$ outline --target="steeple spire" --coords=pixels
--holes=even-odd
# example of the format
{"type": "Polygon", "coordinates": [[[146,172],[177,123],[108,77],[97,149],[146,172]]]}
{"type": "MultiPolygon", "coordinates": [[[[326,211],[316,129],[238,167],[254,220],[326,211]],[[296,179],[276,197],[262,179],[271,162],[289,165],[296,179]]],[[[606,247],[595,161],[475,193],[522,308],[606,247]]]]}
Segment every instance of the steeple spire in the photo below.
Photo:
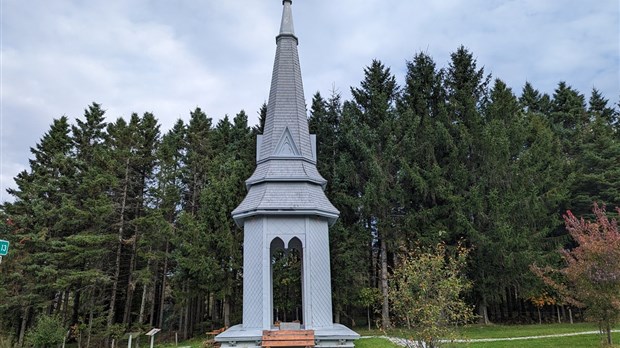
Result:
{"type": "Polygon", "coordinates": [[[335,222],[340,212],[329,202],[323,191],[327,181],[318,173],[316,166],[316,143],[314,135],[309,134],[309,130],[300,64],[297,47],[299,42],[294,32],[291,4],[292,0],[284,0],[280,31],[276,38],[276,52],[266,117],[263,135],[257,136],[257,166],[255,172],[246,182],[248,193],[245,199],[232,213],[234,219],[240,226],[247,217],[258,215],[269,215],[290,214],[295,211],[325,217],[331,223],[335,222]]]}
{"type": "Polygon", "coordinates": [[[294,28],[292,14],[291,6],[292,4],[292,0],[283,0],[283,11],[281,24],[280,31],[280,35],[290,35],[294,36],[294,28]]]}

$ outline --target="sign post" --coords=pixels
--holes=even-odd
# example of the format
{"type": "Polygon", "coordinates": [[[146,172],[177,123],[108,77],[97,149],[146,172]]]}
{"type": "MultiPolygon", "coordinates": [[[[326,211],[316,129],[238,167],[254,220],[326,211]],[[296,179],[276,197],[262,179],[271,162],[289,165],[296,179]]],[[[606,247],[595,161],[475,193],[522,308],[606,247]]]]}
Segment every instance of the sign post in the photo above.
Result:
{"type": "Polygon", "coordinates": [[[157,333],[162,330],[158,328],[154,328],[145,334],[146,335],[151,337],[150,346],[150,348],[153,348],[154,346],[154,337],[157,333]]]}
{"type": "MultiPolygon", "coordinates": [[[[137,338],[141,333],[142,332],[128,332],[130,333],[126,333],[122,338],[123,339],[127,338],[128,340],[128,348],[132,348],[133,345],[132,340],[133,342],[133,338],[137,338]]],[[[120,343],[120,340],[119,341],[120,343]]]]}

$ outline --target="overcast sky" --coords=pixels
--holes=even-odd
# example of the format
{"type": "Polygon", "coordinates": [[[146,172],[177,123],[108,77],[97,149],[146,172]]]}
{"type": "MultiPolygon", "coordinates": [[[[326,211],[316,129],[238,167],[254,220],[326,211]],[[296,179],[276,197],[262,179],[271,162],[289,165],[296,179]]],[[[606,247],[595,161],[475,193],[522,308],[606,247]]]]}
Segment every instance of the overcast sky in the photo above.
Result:
{"type": "MultiPolygon", "coordinates": [[[[258,107],[267,99],[282,8],[281,0],[1,0],[1,125],[0,202],[11,199],[4,189],[14,186],[13,177],[20,171],[28,168],[29,148],[35,145],[48,129],[53,119],[66,114],[73,122],[92,101],[102,103],[109,121],[135,113],[152,112],[161,121],[163,133],[178,119],[188,120],[190,110],[200,106],[214,120],[246,110],[255,125],[258,107]]],[[[616,0],[426,0],[294,0],[293,11],[307,104],[317,90],[327,97],[333,87],[348,99],[350,86],[359,86],[365,68],[375,57],[391,68],[399,82],[403,81],[406,63],[420,50],[432,56],[439,67],[447,67],[450,54],[461,44],[467,47],[486,71],[503,80],[519,95],[526,80],[542,92],[552,94],[559,81],[565,81],[588,97],[595,86],[615,105],[620,97],[620,2],[616,0]]]]}

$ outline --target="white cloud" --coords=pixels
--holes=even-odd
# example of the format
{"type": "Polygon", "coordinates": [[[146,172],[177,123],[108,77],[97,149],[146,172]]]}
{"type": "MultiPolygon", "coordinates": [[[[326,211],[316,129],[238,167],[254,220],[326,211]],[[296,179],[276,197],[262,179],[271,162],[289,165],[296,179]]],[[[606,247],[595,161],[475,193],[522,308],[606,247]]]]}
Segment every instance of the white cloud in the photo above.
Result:
{"type": "MultiPolygon", "coordinates": [[[[11,178],[27,165],[28,149],[37,142],[54,119],[65,114],[72,118],[80,117],[85,107],[93,101],[102,103],[110,120],[136,112],[152,111],[166,130],[180,117],[187,119],[190,111],[198,105],[215,119],[246,109],[251,122],[256,120],[256,111],[267,97],[281,11],[281,1],[209,1],[179,0],[174,2],[137,0],[127,1],[30,0],[3,2],[2,89],[2,162],[0,190],[12,185],[11,178]]],[[[403,81],[405,62],[421,50],[432,56],[439,67],[448,66],[450,53],[462,44],[471,50],[485,70],[504,80],[518,93],[527,79],[542,92],[552,93],[558,81],[565,80],[587,96],[594,85],[615,103],[620,92],[620,10],[616,1],[540,0],[474,0],[418,1],[340,0],[294,1],[293,9],[307,100],[318,90],[328,96],[333,86],[348,99],[350,86],[358,86],[363,77],[363,69],[376,57],[392,68],[399,81],[403,81]]]]}

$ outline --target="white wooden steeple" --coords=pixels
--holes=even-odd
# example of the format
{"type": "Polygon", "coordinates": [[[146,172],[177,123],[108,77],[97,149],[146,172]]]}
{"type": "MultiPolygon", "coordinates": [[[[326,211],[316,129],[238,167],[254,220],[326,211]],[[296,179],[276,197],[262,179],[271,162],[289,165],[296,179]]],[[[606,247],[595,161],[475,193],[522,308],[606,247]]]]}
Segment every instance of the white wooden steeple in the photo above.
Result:
{"type": "Polygon", "coordinates": [[[274,325],[274,295],[272,258],[276,249],[296,249],[301,257],[301,329],[313,330],[316,341],[315,347],[353,347],[353,341],[360,336],[342,325],[333,323],[329,242],[328,227],[338,219],[339,212],[326,197],[324,191],[326,180],[318,173],[316,165],[316,139],[309,131],[297,45],[298,39],[295,34],[290,0],[284,0],[280,31],[276,38],[276,52],[263,135],[257,136],[256,168],[251,177],[246,180],[247,195],[237,208],[232,211],[232,216],[238,226],[244,228],[243,261],[243,324],[232,327],[215,338],[225,348],[231,347],[260,348],[263,331],[278,330],[274,325]]]}

